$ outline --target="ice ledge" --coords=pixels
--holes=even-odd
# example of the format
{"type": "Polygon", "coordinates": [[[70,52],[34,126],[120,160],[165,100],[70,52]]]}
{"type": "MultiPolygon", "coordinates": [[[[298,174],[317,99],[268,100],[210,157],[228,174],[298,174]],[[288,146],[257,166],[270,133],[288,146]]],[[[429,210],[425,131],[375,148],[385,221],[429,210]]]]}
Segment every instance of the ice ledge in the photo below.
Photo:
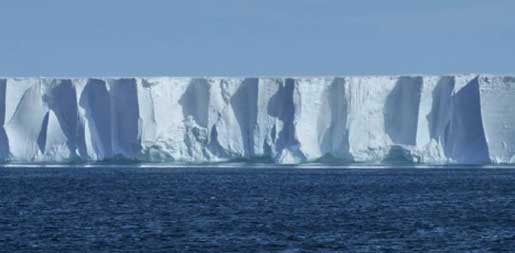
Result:
{"type": "Polygon", "coordinates": [[[164,163],[208,163],[230,161],[265,161],[296,164],[310,162],[335,163],[373,163],[408,162],[428,164],[515,164],[515,118],[511,109],[515,100],[515,77],[509,76],[468,74],[463,75],[428,76],[420,75],[374,76],[262,77],[125,77],[95,78],[0,78],[0,159],[6,162],[39,162],[56,163],[116,160],[164,163]]]}

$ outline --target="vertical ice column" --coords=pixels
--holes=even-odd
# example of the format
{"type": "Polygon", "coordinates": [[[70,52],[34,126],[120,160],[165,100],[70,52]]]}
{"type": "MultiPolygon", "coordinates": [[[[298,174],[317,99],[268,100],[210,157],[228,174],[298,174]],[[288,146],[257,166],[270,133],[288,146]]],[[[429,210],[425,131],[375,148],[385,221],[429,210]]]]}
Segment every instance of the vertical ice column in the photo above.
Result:
{"type": "Polygon", "coordinates": [[[204,78],[193,78],[187,84],[187,88],[179,100],[182,111],[184,121],[182,123],[186,129],[183,138],[184,147],[186,150],[186,156],[181,156],[189,160],[203,160],[205,161],[212,157],[206,145],[210,142],[210,139],[217,139],[216,131],[209,132],[212,128],[213,123],[211,112],[215,108],[210,108],[211,99],[210,95],[211,87],[210,81],[204,78]]]}
{"type": "Polygon", "coordinates": [[[109,91],[111,104],[110,118],[111,116],[111,139],[113,155],[120,155],[126,158],[132,158],[137,156],[141,151],[140,125],[141,125],[139,110],[139,105],[137,83],[135,78],[123,78],[121,79],[112,79],[108,81],[110,90],[109,91]]]}
{"type": "Polygon", "coordinates": [[[348,93],[348,87],[347,80],[342,77],[336,77],[331,82],[322,101],[323,106],[318,114],[319,119],[326,118],[330,115],[330,122],[325,123],[321,119],[318,126],[319,130],[323,126],[327,128],[325,132],[319,136],[319,140],[323,154],[324,155],[330,154],[330,158],[351,162],[353,158],[349,151],[349,136],[348,119],[349,115],[348,110],[348,102],[346,94],[348,93]]]}
{"type": "Polygon", "coordinates": [[[515,113],[513,104],[515,100],[515,78],[511,77],[495,76],[480,76],[478,80],[480,99],[480,107],[486,142],[488,145],[489,157],[491,161],[498,163],[515,163],[515,113]]]}
{"type": "Polygon", "coordinates": [[[346,83],[344,78],[328,78],[302,78],[296,79],[296,86],[298,90],[295,94],[295,139],[299,141],[300,150],[307,160],[314,160],[322,158],[336,159],[347,161],[353,160],[348,151],[348,150],[347,107],[345,95],[346,89],[346,83]]]}
{"type": "Polygon", "coordinates": [[[446,132],[445,143],[445,154],[454,161],[460,163],[485,163],[489,161],[489,152],[484,133],[481,108],[479,85],[478,77],[463,76],[456,78],[455,89],[453,93],[452,104],[452,115],[446,132]]]}
{"type": "Polygon", "coordinates": [[[244,117],[248,116],[247,105],[241,96],[244,80],[239,78],[217,78],[208,80],[210,85],[209,96],[209,122],[208,131],[210,132],[209,145],[209,150],[219,158],[224,159],[237,159],[245,156],[246,154],[244,139],[246,139],[245,132],[241,128],[249,125],[244,117]],[[244,102],[241,104],[233,105],[239,102],[244,102]],[[240,97],[235,97],[237,95],[240,97]]]}
{"type": "Polygon", "coordinates": [[[239,132],[239,141],[241,141],[241,157],[250,158],[256,156],[256,145],[254,135],[258,127],[257,123],[258,105],[257,98],[258,100],[259,78],[244,78],[238,85],[235,92],[231,95],[230,102],[231,107],[239,129],[233,131],[239,132]]]}
{"type": "Polygon", "coordinates": [[[260,78],[257,101],[258,105],[257,121],[257,128],[254,134],[256,156],[260,156],[267,157],[280,162],[287,163],[305,160],[304,156],[299,149],[299,144],[295,137],[295,108],[294,93],[298,91],[296,88],[295,80],[291,78],[281,79],[283,78],[260,78]]]}
{"type": "Polygon", "coordinates": [[[145,157],[151,161],[160,161],[191,160],[191,148],[185,144],[185,138],[190,130],[185,118],[191,116],[191,120],[194,121],[192,114],[184,115],[185,109],[182,104],[194,103],[187,100],[194,99],[192,94],[185,95],[191,82],[191,78],[179,78],[157,77],[155,78],[146,78],[140,79],[138,86],[138,94],[139,108],[141,123],[141,136],[142,146],[145,157]]]}
{"type": "Polygon", "coordinates": [[[83,112],[84,130],[84,136],[87,153],[88,158],[94,160],[102,160],[112,156],[112,142],[111,131],[112,125],[111,120],[111,101],[106,81],[99,79],[88,79],[79,98],[79,106],[83,112]]]}
{"type": "Polygon", "coordinates": [[[330,112],[331,108],[329,97],[331,89],[332,78],[298,78],[294,80],[296,88],[299,92],[294,92],[295,108],[295,127],[296,139],[299,143],[299,150],[309,160],[318,159],[326,153],[330,151],[328,140],[324,138],[328,131],[331,131],[332,115],[330,112]]]}
{"type": "Polygon", "coordinates": [[[348,88],[345,94],[345,99],[347,104],[349,140],[349,151],[355,161],[380,161],[385,157],[389,150],[389,146],[392,142],[386,131],[385,118],[389,116],[384,110],[387,97],[394,88],[397,82],[397,78],[391,77],[350,77],[346,79],[348,88]]]}
{"type": "Polygon", "coordinates": [[[38,143],[38,139],[41,132],[45,117],[48,110],[44,104],[42,98],[42,90],[40,80],[36,79],[7,79],[6,96],[7,100],[6,105],[6,119],[5,130],[9,140],[9,151],[15,160],[21,160],[30,161],[36,159],[42,152],[38,143]]]}
{"type": "Polygon", "coordinates": [[[416,140],[418,125],[419,110],[423,81],[421,77],[413,76],[404,77],[353,77],[347,78],[346,92],[343,96],[346,102],[345,106],[347,115],[346,124],[348,128],[348,142],[349,152],[355,161],[380,161],[386,159],[414,159],[410,156],[405,156],[405,151],[411,150],[416,144],[416,140]]]}
{"type": "Polygon", "coordinates": [[[399,77],[396,81],[395,85],[386,98],[384,109],[384,126],[386,133],[390,138],[393,144],[398,145],[416,145],[416,139],[418,127],[418,119],[423,80],[422,77],[399,77]]]}
{"type": "MultiPolygon", "coordinates": [[[[146,78],[136,78],[136,83],[139,118],[140,128],[140,137],[143,146],[145,142],[154,141],[157,136],[157,120],[155,111],[154,94],[152,87],[158,86],[159,80],[154,80],[146,78]]],[[[166,103],[162,106],[168,107],[166,103]]]]}
{"type": "Polygon", "coordinates": [[[6,113],[7,99],[6,95],[7,81],[6,79],[0,79],[0,161],[4,161],[8,159],[9,157],[9,141],[7,137],[4,125],[5,125],[6,121],[6,113]]]}
{"type": "Polygon", "coordinates": [[[259,78],[258,88],[256,96],[257,96],[257,102],[256,125],[253,136],[254,144],[253,150],[255,156],[260,157],[272,158],[276,156],[277,152],[276,153],[275,143],[278,137],[278,133],[282,130],[283,125],[277,121],[276,116],[280,114],[279,111],[281,111],[283,107],[279,100],[274,98],[284,84],[283,79],[277,78],[259,78]]]}
{"type": "Polygon", "coordinates": [[[441,163],[447,160],[444,150],[446,139],[446,131],[451,119],[452,111],[452,93],[454,89],[455,79],[453,76],[428,76],[423,78],[423,85],[421,95],[421,99],[419,111],[417,137],[416,141],[418,152],[424,156],[422,162],[437,162],[441,163]]]}
{"type": "Polygon", "coordinates": [[[78,103],[75,86],[71,79],[45,79],[40,81],[42,82],[44,92],[43,96],[43,100],[49,110],[45,118],[40,136],[38,142],[45,157],[51,157],[51,159],[61,160],[76,159],[85,154],[85,149],[84,142],[82,137],[83,133],[82,125],[79,119],[78,110],[78,103]]]}

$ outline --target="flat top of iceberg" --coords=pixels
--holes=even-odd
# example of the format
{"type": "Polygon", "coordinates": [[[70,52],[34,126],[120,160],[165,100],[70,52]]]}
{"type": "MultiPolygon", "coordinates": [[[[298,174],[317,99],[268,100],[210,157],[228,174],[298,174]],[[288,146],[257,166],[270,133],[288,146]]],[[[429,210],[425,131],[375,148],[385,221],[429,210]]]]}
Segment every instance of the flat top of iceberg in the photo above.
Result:
{"type": "Polygon", "coordinates": [[[0,79],[111,79],[134,78],[213,78],[217,79],[248,78],[320,78],[343,77],[353,77],[357,78],[370,77],[378,78],[385,77],[389,78],[406,77],[430,77],[453,76],[515,76],[514,73],[493,74],[491,73],[480,73],[472,72],[470,73],[454,73],[432,74],[417,73],[395,74],[366,74],[362,75],[346,74],[303,75],[291,75],[287,74],[283,75],[209,75],[113,75],[101,76],[97,75],[85,76],[49,76],[45,75],[35,76],[0,76],[0,79]]]}

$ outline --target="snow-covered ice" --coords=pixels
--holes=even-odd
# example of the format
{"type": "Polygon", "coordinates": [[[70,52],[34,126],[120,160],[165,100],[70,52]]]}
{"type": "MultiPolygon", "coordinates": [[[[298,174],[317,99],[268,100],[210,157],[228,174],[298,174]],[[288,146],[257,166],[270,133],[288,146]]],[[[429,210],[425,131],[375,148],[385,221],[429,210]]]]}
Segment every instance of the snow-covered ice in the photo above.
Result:
{"type": "Polygon", "coordinates": [[[330,162],[359,162],[380,163],[386,161],[407,161],[430,164],[465,163],[473,164],[494,163],[515,163],[515,77],[486,75],[451,75],[447,76],[377,76],[323,77],[251,77],[247,78],[223,77],[190,78],[184,77],[112,78],[0,78],[0,159],[6,162],[44,162],[95,161],[115,159],[128,159],[146,162],[214,162],[238,160],[269,160],[277,163],[330,162]]]}

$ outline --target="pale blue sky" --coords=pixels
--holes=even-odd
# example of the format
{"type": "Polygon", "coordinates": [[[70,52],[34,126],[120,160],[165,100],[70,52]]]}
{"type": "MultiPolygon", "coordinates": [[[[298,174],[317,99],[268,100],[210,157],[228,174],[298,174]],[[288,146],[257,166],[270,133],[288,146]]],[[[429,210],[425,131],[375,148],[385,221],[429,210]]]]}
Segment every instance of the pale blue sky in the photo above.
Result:
{"type": "Polygon", "coordinates": [[[436,0],[426,1],[404,0],[359,0],[354,1],[332,0],[151,0],[144,1],[113,0],[1,0],[0,5],[0,76],[37,76],[188,75],[303,75],[343,74],[460,73],[479,72],[515,74],[515,0],[436,0]]]}

